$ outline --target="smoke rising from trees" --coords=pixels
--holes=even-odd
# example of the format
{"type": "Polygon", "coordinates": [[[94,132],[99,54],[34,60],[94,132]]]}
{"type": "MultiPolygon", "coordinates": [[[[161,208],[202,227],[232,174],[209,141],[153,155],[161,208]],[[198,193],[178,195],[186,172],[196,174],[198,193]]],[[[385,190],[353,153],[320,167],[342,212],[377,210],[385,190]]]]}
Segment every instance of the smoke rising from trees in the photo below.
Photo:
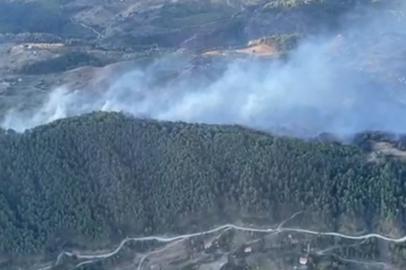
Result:
{"type": "Polygon", "coordinates": [[[406,114],[406,97],[401,90],[406,86],[402,82],[402,76],[406,70],[399,59],[406,54],[404,23],[404,19],[390,12],[376,11],[363,11],[361,19],[346,20],[341,27],[341,31],[327,35],[309,37],[301,41],[297,49],[290,53],[287,60],[266,61],[252,57],[231,61],[224,72],[212,80],[202,80],[197,76],[182,76],[174,77],[168,82],[157,86],[156,81],[161,71],[183,63],[182,56],[172,55],[158,60],[146,67],[132,70],[113,82],[107,90],[96,93],[83,90],[68,89],[63,86],[52,91],[42,106],[33,112],[10,111],[5,117],[1,127],[22,131],[61,118],[97,110],[112,111],[122,111],[138,117],[145,117],[163,120],[225,124],[237,124],[265,130],[286,130],[296,135],[313,135],[323,132],[346,135],[367,130],[381,130],[399,133],[406,132],[406,120],[402,115],[406,114]]]}

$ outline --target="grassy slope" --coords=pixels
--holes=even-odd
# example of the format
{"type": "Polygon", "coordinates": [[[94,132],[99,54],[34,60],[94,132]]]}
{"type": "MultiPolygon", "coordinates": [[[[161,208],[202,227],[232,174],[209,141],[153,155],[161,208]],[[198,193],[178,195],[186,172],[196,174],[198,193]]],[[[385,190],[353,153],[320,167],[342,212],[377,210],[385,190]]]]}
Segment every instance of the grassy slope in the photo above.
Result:
{"type": "Polygon", "coordinates": [[[39,33],[37,32],[45,33],[60,34],[62,27],[67,23],[67,19],[62,16],[59,9],[59,3],[55,0],[46,0],[42,1],[33,2],[13,1],[4,1],[0,2],[0,8],[1,12],[0,19],[0,33],[22,33],[26,32],[39,33]]]}

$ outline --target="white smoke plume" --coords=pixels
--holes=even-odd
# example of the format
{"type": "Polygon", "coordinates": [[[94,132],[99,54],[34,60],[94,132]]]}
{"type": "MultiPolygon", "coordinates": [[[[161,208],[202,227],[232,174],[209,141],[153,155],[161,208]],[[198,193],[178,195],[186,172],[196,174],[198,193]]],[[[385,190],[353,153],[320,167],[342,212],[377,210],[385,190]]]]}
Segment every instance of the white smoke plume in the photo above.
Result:
{"type": "Polygon", "coordinates": [[[107,91],[95,93],[82,90],[72,91],[61,87],[52,92],[41,108],[33,112],[24,112],[10,111],[5,117],[1,127],[21,131],[65,117],[98,110],[109,111],[122,111],[140,117],[147,117],[162,120],[178,120],[190,122],[225,124],[238,124],[260,129],[287,129],[298,135],[308,134],[313,135],[323,132],[346,135],[367,130],[381,130],[395,132],[406,132],[406,107],[401,90],[406,87],[402,80],[402,74],[406,75],[393,59],[406,58],[406,42],[391,42],[387,44],[382,40],[387,32],[401,36],[406,33],[403,29],[404,20],[395,21],[393,15],[379,12],[366,14],[365,19],[356,24],[346,24],[342,27],[341,36],[333,35],[304,40],[295,51],[289,55],[288,60],[266,61],[250,58],[231,61],[224,72],[211,81],[201,81],[201,77],[185,76],[173,77],[170,82],[156,86],[156,79],[160,69],[183,63],[181,58],[174,56],[163,58],[145,68],[136,68],[115,81],[107,91]],[[386,76],[386,69],[393,69],[397,72],[395,77],[386,76]]]}

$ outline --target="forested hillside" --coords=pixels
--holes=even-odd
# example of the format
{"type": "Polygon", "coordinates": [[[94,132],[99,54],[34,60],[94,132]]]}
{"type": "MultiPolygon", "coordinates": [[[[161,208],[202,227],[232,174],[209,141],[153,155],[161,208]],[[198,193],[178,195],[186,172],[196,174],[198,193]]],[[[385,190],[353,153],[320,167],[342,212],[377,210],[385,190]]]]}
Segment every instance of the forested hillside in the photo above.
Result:
{"type": "Polygon", "coordinates": [[[391,224],[390,232],[402,231],[401,223],[405,220],[406,188],[405,182],[406,166],[402,161],[393,159],[382,162],[370,162],[359,148],[335,143],[307,142],[296,139],[280,138],[236,126],[221,126],[163,122],[136,119],[116,113],[94,113],[62,120],[19,134],[2,130],[0,143],[0,254],[24,254],[48,251],[52,254],[80,243],[103,243],[130,235],[147,235],[153,233],[178,232],[188,224],[188,229],[197,228],[190,225],[208,226],[202,218],[211,225],[228,221],[236,221],[248,214],[273,220],[279,220],[294,211],[305,210],[309,227],[316,224],[317,228],[345,231],[347,226],[370,231],[384,231],[384,224],[391,224]]]}

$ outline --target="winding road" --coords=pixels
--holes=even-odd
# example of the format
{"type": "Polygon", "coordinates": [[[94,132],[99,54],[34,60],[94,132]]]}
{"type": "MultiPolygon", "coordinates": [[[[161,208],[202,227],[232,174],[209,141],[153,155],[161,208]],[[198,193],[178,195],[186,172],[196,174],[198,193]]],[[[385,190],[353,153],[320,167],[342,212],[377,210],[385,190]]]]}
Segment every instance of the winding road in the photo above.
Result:
{"type": "MultiPolygon", "coordinates": [[[[55,266],[59,264],[63,256],[73,257],[74,256],[79,259],[84,259],[89,260],[79,264],[78,266],[91,263],[101,259],[105,259],[113,256],[119,252],[127,242],[152,241],[156,241],[166,243],[176,242],[160,250],[148,253],[141,259],[138,270],[140,270],[142,262],[144,261],[146,257],[152,254],[160,252],[169,247],[182,241],[183,240],[195,237],[215,233],[224,230],[228,230],[232,229],[240,231],[264,233],[272,233],[277,234],[285,232],[292,232],[323,236],[331,236],[353,240],[364,240],[372,238],[375,238],[394,243],[401,243],[406,242],[406,236],[399,238],[393,238],[374,233],[356,236],[348,235],[335,232],[323,232],[297,228],[283,228],[282,226],[302,212],[299,212],[282,222],[275,228],[257,228],[227,224],[220,226],[210,230],[188,234],[171,237],[159,236],[153,236],[125,238],[114,250],[103,254],[81,254],[64,251],[59,254],[55,263],[55,266]]],[[[47,270],[51,268],[51,266],[46,267],[35,270],[47,270]]]]}

